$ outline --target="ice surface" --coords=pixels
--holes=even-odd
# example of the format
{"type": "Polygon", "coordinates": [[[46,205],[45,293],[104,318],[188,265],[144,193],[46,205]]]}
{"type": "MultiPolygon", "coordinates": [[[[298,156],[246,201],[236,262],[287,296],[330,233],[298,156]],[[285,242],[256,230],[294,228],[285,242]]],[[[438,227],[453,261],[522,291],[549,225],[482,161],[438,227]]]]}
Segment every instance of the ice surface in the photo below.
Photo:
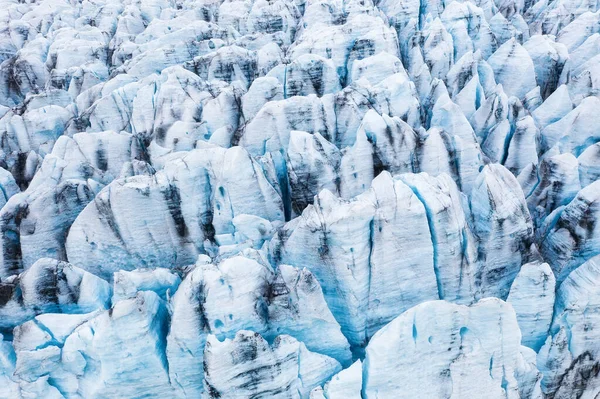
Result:
{"type": "Polygon", "coordinates": [[[266,397],[328,399],[377,398],[593,398],[600,392],[600,359],[595,314],[600,236],[600,129],[600,4],[595,1],[553,0],[135,0],[30,1],[0,0],[0,398],[239,398],[266,397]]]}
{"type": "Polygon", "coordinates": [[[548,264],[536,261],[523,265],[511,287],[507,302],[512,305],[517,315],[517,319],[522,335],[522,344],[538,351],[546,338],[549,327],[552,320],[555,295],[555,287],[556,283],[555,278],[548,264]]]}
{"type": "Polygon", "coordinates": [[[432,397],[510,397],[518,398],[520,391],[526,388],[518,376],[524,372],[520,343],[521,337],[515,314],[511,306],[496,298],[487,298],[468,307],[440,301],[426,302],[415,307],[399,316],[376,334],[367,347],[364,368],[364,393],[367,398],[387,397],[409,398],[417,396],[432,397]]]}
{"type": "Polygon", "coordinates": [[[206,367],[205,382],[209,397],[256,397],[267,396],[273,398],[308,398],[313,387],[322,383],[341,368],[338,362],[331,358],[308,351],[302,343],[287,335],[280,335],[270,344],[256,332],[239,330],[233,339],[226,339],[222,342],[212,335],[208,336],[205,352],[205,363],[206,367]]]}
{"type": "Polygon", "coordinates": [[[92,274],[65,262],[47,258],[40,259],[26,271],[17,276],[13,276],[0,284],[2,291],[2,299],[0,309],[0,330],[4,333],[10,333],[14,327],[32,318],[37,314],[48,313],[86,313],[99,309],[106,309],[110,307],[111,299],[111,287],[107,282],[92,274]]]}
{"type": "Polygon", "coordinates": [[[309,350],[332,356],[347,365],[350,359],[349,343],[341,333],[339,325],[327,307],[318,283],[311,272],[281,265],[276,274],[257,251],[247,250],[242,255],[229,258],[216,265],[210,263],[207,257],[200,257],[194,269],[190,271],[173,297],[172,306],[171,328],[167,338],[167,354],[171,379],[184,395],[191,396],[201,393],[206,387],[202,385],[203,365],[203,354],[209,333],[220,339],[235,337],[236,331],[249,329],[269,337],[285,334],[295,337],[305,343],[309,350]]]}

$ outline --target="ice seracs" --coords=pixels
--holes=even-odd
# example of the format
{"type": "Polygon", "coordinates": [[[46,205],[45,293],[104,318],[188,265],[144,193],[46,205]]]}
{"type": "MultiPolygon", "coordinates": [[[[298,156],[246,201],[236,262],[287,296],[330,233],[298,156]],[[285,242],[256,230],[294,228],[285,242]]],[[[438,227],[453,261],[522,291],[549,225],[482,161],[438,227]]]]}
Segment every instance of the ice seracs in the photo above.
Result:
{"type": "Polygon", "coordinates": [[[545,0],[409,1],[335,0],[62,1],[0,2],[0,398],[207,397],[292,397],[316,399],[390,397],[472,397],[547,398],[593,397],[600,391],[594,318],[595,270],[600,248],[598,233],[600,7],[595,1],[545,0]]]}
{"type": "Polygon", "coordinates": [[[181,395],[194,396],[207,390],[202,384],[203,368],[203,353],[208,335],[212,334],[219,339],[233,338],[238,330],[249,329],[270,339],[281,334],[288,334],[302,341],[312,351],[331,356],[346,365],[352,360],[348,342],[342,334],[339,326],[327,306],[320,287],[313,274],[306,270],[299,270],[289,266],[280,266],[276,274],[258,251],[246,250],[243,256],[233,256],[216,265],[210,263],[210,258],[203,256],[199,258],[194,269],[190,271],[173,296],[171,326],[167,339],[167,355],[171,379],[181,395]]]}
{"type": "Polygon", "coordinates": [[[161,268],[155,269],[138,269],[131,271],[123,271],[116,272],[113,278],[113,292],[112,301],[116,302],[120,300],[134,297],[140,291],[152,291],[159,295],[162,299],[167,300],[175,293],[178,287],[181,282],[181,278],[175,273],[167,269],[161,268]]]}
{"type": "Polygon", "coordinates": [[[545,149],[549,149],[557,144],[560,152],[570,152],[577,156],[581,154],[586,147],[598,141],[597,133],[594,128],[598,117],[593,110],[597,108],[600,103],[600,99],[596,97],[587,97],[575,108],[558,121],[545,127],[541,132],[543,145],[545,149]]]}
{"type": "Polygon", "coordinates": [[[427,218],[433,247],[433,260],[438,286],[439,298],[462,303],[470,303],[474,300],[476,291],[475,280],[477,258],[475,240],[468,224],[463,205],[463,201],[454,181],[444,173],[437,178],[424,174],[408,174],[401,177],[403,182],[411,188],[415,195],[423,204],[427,218]]]}
{"type": "Polygon", "coordinates": [[[173,392],[169,384],[164,353],[165,324],[168,319],[164,302],[153,292],[141,292],[134,298],[119,302],[108,311],[79,315],[66,315],[45,314],[16,328],[14,341],[17,358],[14,375],[20,380],[19,388],[35,397],[45,396],[58,397],[57,393],[67,397],[99,397],[111,391],[127,392],[128,397],[142,397],[141,387],[169,395],[173,392]],[[130,354],[120,367],[115,364],[122,355],[121,351],[126,351],[130,354]]]}
{"type": "Polygon", "coordinates": [[[185,266],[194,262],[198,254],[205,253],[216,243],[223,245],[235,243],[232,219],[236,216],[247,214],[258,216],[270,221],[281,223],[285,217],[280,193],[270,178],[276,176],[275,171],[268,172],[269,164],[260,164],[239,147],[228,149],[209,148],[196,150],[188,155],[167,164],[164,170],[153,175],[136,176],[115,181],[102,190],[96,197],[81,213],[69,231],[66,245],[68,258],[85,268],[109,279],[112,273],[121,269],[132,270],[137,267],[185,266]],[[248,196],[264,198],[265,204],[258,209],[246,201],[248,196]],[[132,211],[137,214],[136,218],[128,218],[132,211]],[[199,202],[194,200],[199,196],[204,200],[199,202]],[[154,228],[160,228],[160,234],[154,228]]]}
{"type": "Polygon", "coordinates": [[[533,227],[525,199],[521,189],[515,177],[504,166],[492,164],[484,167],[470,195],[469,207],[474,219],[473,224],[473,231],[479,241],[478,256],[479,263],[476,275],[476,282],[479,287],[479,297],[485,297],[492,296],[504,299],[508,296],[509,289],[521,266],[528,256],[527,249],[533,240],[533,227]]]}
{"type": "Polygon", "coordinates": [[[497,82],[501,84],[507,95],[516,97],[520,99],[524,97],[528,92],[534,89],[536,85],[535,77],[535,67],[528,52],[519,44],[514,37],[501,46],[495,53],[490,56],[487,61],[494,71],[494,76],[497,82]]]}
{"type": "Polygon", "coordinates": [[[48,313],[63,313],[78,314],[91,312],[100,309],[107,309],[111,303],[111,287],[106,281],[86,271],[65,262],[47,258],[41,258],[24,273],[9,277],[0,282],[0,315],[2,320],[0,324],[0,331],[5,334],[10,333],[14,327],[30,319],[39,314],[48,313]]]}
{"type": "Polygon", "coordinates": [[[383,325],[404,310],[427,299],[442,299],[470,303],[476,296],[475,274],[477,267],[476,243],[468,224],[460,195],[453,180],[444,174],[437,178],[422,174],[407,174],[394,178],[385,172],[375,178],[371,189],[348,201],[339,199],[326,189],[316,196],[314,204],[308,206],[300,217],[287,224],[274,238],[272,250],[276,262],[309,268],[320,282],[327,302],[351,344],[360,346],[383,325]],[[389,252],[390,244],[399,252],[389,252]]]}
{"type": "Polygon", "coordinates": [[[597,254],[600,249],[597,242],[597,238],[595,217],[598,205],[598,190],[600,183],[596,182],[578,192],[575,198],[566,206],[558,208],[556,212],[552,215],[552,219],[542,236],[540,251],[545,259],[549,259],[549,263],[553,270],[558,282],[562,282],[570,273],[584,262],[597,254]]]}
{"type": "Polygon", "coordinates": [[[431,238],[428,226],[426,209],[417,196],[406,184],[384,172],[373,181],[369,195],[376,206],[372,224],[370,266],[369,303],[367,311],[369,315],[367,335],[370,336],[400,312],[422,301],[440,298],[434,260],[434,248],[431,244],[431,238]]]}
{"type": "Polygon", "coordinates": [[[381,330],[374,336],[367,347],[364,365],[363,397],[413,397],[418,394],[433,397],[519,397],[521,390],[528,388],[519,377],[525,370],[520,344],[520,334],[515,314],[511,306],[497,299],[488,298],[469,306],[453,304],[443,301],[434,301],[421,304],[402,314],[381,330]]]}
{"type": "Polygon", "coordinates": [[[311,390],[322,383],[342,368],[338,362],[331,358],[308,351],[302,343],[287,335],[277,336],[271,345],[256,332],[241,330],[231,339],[226,339],[222,342],[212,335],[208,337],[205,352],[205,362],[206,366],[205,381],[209,397],[234,396],[250,397],[267,395],[273,398],[308,398],[311,390]]]}
{"type": "Polygon", "coordinates": [[[600,389],[597,370],[598,364],[598,353],[593,343],[598,324],[595,310],[598,305],[597,294],[594,288],[599,276],[598,256],[592,258],[570,273],[557,290],[554,317],[550,333],[538,355],[538,364],[544,376],[542,386],[544,393],[558,397],[575,394],[582,396],[589,395],[595,395],[600,389]]]}
{"type": "Polygon", "coordinates": [[[552,320],[556,283],[554,275],[549,264],[535,261],[522,266],[511,287],[507,300],[514,308],[522,335],[522,344],[538,351],[545,340],[552,320]]]}

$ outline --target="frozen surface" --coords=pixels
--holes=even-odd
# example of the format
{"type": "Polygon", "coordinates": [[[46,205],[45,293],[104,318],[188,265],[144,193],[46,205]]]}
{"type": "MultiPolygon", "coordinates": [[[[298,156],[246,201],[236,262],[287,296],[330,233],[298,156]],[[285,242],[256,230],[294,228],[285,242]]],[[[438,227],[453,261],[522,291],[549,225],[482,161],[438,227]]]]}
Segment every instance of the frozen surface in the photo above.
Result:
{"type": "Polygon", "coordinates": [[[600,394],[600,299],[600,2],[573,0],[0,0],[0,399],[63,398],[304,398],[309,399],[484,398],[594,398],[600,394]]]}

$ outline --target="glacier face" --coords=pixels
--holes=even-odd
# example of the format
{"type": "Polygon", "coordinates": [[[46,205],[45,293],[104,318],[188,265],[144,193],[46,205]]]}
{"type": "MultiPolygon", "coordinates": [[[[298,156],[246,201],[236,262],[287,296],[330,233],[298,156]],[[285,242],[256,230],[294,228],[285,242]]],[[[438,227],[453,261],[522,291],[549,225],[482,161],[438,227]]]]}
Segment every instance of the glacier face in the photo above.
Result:
{"type": "Polygon", "coordinates": [[[595,1],[549,0],[0,0],[0,398],[297,398],[302,399],[469,398],[596,398],[600,391],[600,247],[600,5],[595,1]]]}

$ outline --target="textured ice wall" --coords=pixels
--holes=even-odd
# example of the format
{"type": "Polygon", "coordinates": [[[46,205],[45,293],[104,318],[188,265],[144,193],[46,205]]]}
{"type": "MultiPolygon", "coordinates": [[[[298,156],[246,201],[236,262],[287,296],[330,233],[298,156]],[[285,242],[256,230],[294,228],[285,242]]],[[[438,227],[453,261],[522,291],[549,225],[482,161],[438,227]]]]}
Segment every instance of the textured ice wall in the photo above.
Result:
{"type": "Polygon", "coordinates": [[[596,1],[550,0],[93,0],[0,0],[0,398],[310,398],[314,399],[405,398],[593,398],[600,394],[600,323],[597,319],[600,289],[600,6],[596,1]]]}

